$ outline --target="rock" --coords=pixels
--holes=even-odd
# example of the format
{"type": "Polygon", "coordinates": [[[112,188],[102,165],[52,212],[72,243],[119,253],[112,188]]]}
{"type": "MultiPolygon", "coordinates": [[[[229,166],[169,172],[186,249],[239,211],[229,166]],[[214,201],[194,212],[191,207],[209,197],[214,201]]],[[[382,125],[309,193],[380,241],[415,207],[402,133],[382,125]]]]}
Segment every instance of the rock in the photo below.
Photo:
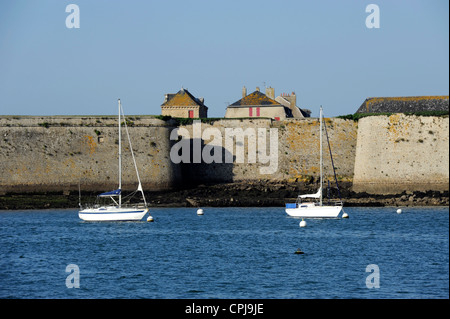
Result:
{"type": "Polygon", "coordinates": [[[189,198],[186,198],[186,201],[190,206],[195,207],[199,206],[197,201],[193,199],[189,198]]]}

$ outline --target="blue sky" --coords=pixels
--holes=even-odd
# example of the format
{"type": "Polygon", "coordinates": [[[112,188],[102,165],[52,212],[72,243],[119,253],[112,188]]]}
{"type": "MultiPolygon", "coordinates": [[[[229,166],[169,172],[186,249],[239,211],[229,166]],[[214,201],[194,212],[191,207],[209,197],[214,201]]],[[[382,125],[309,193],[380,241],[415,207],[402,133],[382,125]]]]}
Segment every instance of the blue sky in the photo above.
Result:
{"type": "Polygon", "coordinates": [[[311,109],[317,117],[319,105],[323,105],[326,117],[354,113],[366,97],[386,96],[449,95],[449,2],[445,0],[402,1],[352,0],[331,1],[207,0],[176,1],[58,0],[1,0],[0,6],[0,115],[115,115],[117,98],[121,98],[126,114],[159,114],[165,93],[176,93],[182,86],[198,97],[204,97],[211,117],[224,117],[227,104],[240,100],[243,85],[250,93],[258,86],[264,91],[264,85],[274,87],[276,94],[296,91],[298,106],[311,109]],[[65,7],[72,2],[80,7],[80,29],[67,29],[65,7]],[[371,3],[378,4],[380,11],[380,28],[367,29],[365,7],[371,3]]]}

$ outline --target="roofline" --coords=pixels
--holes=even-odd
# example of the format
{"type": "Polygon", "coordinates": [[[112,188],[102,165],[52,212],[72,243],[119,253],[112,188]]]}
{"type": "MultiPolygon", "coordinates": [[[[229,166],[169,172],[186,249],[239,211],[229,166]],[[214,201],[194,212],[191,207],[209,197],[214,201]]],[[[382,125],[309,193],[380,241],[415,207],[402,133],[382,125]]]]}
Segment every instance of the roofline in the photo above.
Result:
{"type": "Polygon", "coordinates": [[[428,95],[424,96],[400,96],[382,97],[370,97],[366,98],[366,100],[377,99],[448,99],[449,97],[449,95],[428,95]]]}
{"type": "Polygon", "coordinates": [[[190,107],[199,108],[203,107],[207,109],[209,108],[207,106],[203,104],[204,105],[200,105],[196,104],[197,105],[161,105],[161,107],[166,108],[183,108],[190,107]]]}
{"type": "Polygon", "coordinates": [[[254,107],[285,107],[284,105],[280,104],[272,104],[268,105],[228,105],[227,107],[237,108],[254,107]]]}
{"type": "MultiPolygon", "coordinates": [[[[169,94],[174,96],[172,98],[174,97],[182,91],[183,91],[194,101],[196,105],[202,107],[202,106],[207,108],[203,101],[202,103],[199,98],[197,98],[185,88],[183,88],[176,93],[167,93],[169,96],[169,94]]],[[[162,103],[161,106],[161,107],[166,106],[164,107],[176,106],[180,106],[184,107],[191,106],[193,105],[166,105],[172,100],[170,99],[162,103]]]]}

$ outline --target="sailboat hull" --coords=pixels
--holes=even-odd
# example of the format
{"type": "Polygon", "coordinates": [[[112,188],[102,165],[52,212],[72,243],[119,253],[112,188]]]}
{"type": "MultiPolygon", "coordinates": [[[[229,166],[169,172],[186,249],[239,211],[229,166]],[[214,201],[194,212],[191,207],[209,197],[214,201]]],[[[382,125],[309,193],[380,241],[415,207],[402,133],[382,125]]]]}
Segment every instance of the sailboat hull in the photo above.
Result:
{"type": "Polygon", "coordinates": [[[286,208],[285,210],[288,215],[292,217],[311,218],[337,218],[342,209],[342,206],[311,206],[301,207],[293,208],[286,208]]]}
{"type": "Polygon", "coordinates": [[[103,207],[97,208],[89,208],[79,211],[79,218],[85,221],[138,221],[142,219],[149,210],[148,208],[133,208],[103,207]]]}

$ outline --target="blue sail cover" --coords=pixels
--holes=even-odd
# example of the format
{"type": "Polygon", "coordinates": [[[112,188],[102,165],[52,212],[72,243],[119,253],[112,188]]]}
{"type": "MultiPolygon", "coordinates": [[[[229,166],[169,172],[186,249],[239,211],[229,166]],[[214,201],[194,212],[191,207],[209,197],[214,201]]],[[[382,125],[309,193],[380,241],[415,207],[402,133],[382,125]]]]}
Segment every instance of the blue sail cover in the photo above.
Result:
{"type": "Polygon", "coordinates": [[[121,189],[116,189],[118,190],[115,190],[108,192],[103,193],[97,196],[101,197],[118,196],[121,194],[121,189]]]}

